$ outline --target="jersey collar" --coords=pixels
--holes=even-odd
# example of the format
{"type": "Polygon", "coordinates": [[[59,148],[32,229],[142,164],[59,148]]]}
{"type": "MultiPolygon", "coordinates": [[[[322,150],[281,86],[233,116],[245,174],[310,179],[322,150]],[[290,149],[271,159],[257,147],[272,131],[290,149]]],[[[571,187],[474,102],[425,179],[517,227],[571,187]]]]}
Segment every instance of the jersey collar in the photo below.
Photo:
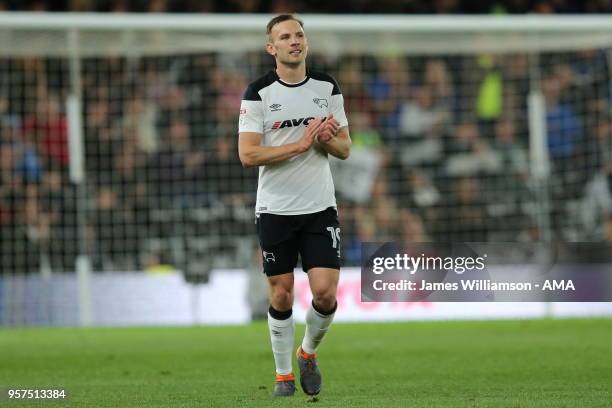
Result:
{"type": "Polygon", "coordinates": [[[274,77],[281,85],[292,88],[293,87],[298,87],[306,83],[309,79],[309,72],[307,68],[306,72],[306,77],[301,82],[293,84],[282,81],[277,74],[275,68],[274,70],[273,68],[272,73],[274,77]]]}

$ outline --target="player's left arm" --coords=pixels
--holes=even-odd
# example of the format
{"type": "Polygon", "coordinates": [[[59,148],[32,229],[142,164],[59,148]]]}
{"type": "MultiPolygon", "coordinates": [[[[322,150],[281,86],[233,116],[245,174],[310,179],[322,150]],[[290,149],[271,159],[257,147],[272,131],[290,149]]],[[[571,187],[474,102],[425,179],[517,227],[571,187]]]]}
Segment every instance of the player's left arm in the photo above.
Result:
{"type": "Polygon", "coordinates": [[[330,77],[333,86],[330,99],[329,113],[320,130],[317,139],[318,147],[322,149],[326,152],[340,159],[344,160],[348,158],[350,154],[350,150],[352,142],[350,136],[347,117],[344,108],[344,98],[340,91],[338,83],[334,79],[330,77]]]}
{"type": "Polygon", "coordinates": [[[350,154],[350,150],[352,142],[350,137],[348,125],[340,128],[338,122],[332,117],[328,118],[324,124],[324,128],[318,139],[318,146],[328,153],[342,160],[344,160],[348,158],[350,154]]]}

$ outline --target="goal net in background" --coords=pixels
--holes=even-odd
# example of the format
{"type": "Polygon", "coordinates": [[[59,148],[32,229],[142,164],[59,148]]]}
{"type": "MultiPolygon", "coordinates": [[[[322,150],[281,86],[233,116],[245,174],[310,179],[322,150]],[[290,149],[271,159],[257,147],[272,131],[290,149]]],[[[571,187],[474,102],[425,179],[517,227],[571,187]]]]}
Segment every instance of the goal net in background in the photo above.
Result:
{"type": "MultiPolygon", "coordinates": [[[[214,268],[246,268],[254,262],[256,250],[253,212],[258,170],[241,168],[237,155],[237,115],[245,85],[272,68],[272,59],[263,52],[266,16],[104,16],[0,14],[0,172],[0,217],[1,323],[19,323],[14,300],[28,298],[36,277],[75,271],[78,259],[97,271],[133,271],[177,268],[197,280],[214,268]]],[[[612,21],[608,18],[568,17],[440,18],[303,16],[310,43],[309,68],[331,72],[337,79],[343,92],[353,141],[352,157],[346,162],[332,160],[339,204],[345,265],[358,265],[362,241],[612,241],[611,57],[612,21]]]]}

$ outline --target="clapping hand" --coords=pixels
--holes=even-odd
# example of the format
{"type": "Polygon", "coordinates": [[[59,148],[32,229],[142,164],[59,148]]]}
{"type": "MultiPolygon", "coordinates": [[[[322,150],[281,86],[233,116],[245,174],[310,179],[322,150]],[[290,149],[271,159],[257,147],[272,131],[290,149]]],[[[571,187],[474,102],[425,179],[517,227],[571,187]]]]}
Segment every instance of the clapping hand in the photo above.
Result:
{"type": "Polygon", "coordinates": [[[323,119],[323,122],[319,130],[317,139],[320,144],[325,144],[332,140],[336,135],[339,129],[339,122],[334,118],[333,114],[330,113],[327,117],[323,119]]]}

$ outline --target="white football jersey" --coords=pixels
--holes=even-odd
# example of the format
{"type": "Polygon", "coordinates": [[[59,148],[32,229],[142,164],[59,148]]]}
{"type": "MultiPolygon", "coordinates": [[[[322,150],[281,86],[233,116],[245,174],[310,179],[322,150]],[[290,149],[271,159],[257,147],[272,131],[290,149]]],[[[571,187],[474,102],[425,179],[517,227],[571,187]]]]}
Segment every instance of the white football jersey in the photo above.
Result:
{"type": "MultiPolygon", "coordinates": [[[[327,74],[308,71],[305,80],[296,84],[283,83],[273,69],[266,75],[253,82],[247,87],[241,104],[239,124],[239,132],[253,132],[262,134],[262,146],[278,146],[298,141],[302,136],[309,121],[317,117],[325,117],[331,112],[342,128],[348,125],[344,108],[343,97],[335,80],[327,74]]],[[[283,215],[293,215],[314,213],[336,205],[334,186],[327,155],[313,148],[292,158],[275,164],[260,166],[256,208],[256,213],[269,213],[283,215]]]]}

